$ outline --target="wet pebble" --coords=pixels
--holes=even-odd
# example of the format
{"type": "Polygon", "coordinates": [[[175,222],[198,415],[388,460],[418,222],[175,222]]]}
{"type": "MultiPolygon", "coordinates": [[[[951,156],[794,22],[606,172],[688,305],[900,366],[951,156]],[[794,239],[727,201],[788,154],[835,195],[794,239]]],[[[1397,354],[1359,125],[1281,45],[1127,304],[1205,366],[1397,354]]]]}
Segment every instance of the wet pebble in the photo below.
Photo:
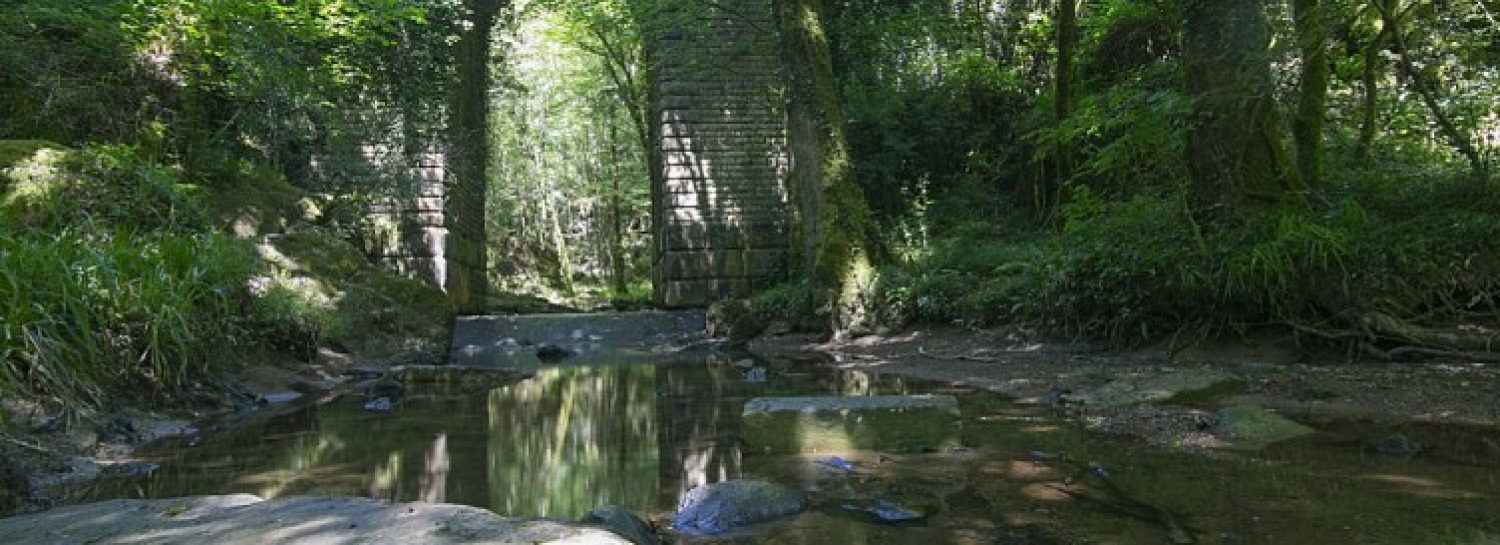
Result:
{"type": "Polygon", "coordinates": [[[1402,434],[1392,434],[1382,439],[1373,447],[1377,453],[1394,458],[1408,458],[1416,454],[1420,450],[1421,446],[1402,434]]]}
{"type": "Polygon", "coordinates": [[[295,392],[267,392],[256,397],[256,404],[260,406],[278,405],[292,402],[301,398],[302,394],[295,392]]]}
{"type": "Polygon", "coordinates": [[[393,403],[391,399],[387,397],[380,397],[367,402],[362,406],[365,410],[373,412],[388,412],[393,408],[393,403]]]}
{"type": "Polygon", "coordinates": [[[544,362],[555,362],[563,360],[576,354],[571,350],[554,344],[544,343],[537,348],[536,352],[536,356],[544,362]]]}
{"type": "Polygon", "coordinates": [[[158,464],[146,462],[127,462],[105,466],[105,474],[115,477],[144,477],[152,475],[161,468],[158,464]]]}

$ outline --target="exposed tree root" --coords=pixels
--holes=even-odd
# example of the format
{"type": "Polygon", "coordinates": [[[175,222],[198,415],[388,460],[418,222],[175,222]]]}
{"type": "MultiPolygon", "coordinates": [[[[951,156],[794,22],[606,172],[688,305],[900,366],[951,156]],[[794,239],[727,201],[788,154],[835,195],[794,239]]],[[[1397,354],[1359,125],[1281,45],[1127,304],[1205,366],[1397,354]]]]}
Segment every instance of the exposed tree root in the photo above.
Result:
{"type": "Polygon", "coordinates": [[[974,355],[977,351],[972,351],[968,354],[945,354],[932,352],[928,352],[925,348],[918,346],[918,353],[923,356],[934,359],[944,360],[965,361],[975,361],[988,363],[998,361],[998,358],[974,355]]]}
{"type": "Polygon", "coordinates": [[[1287,322],[1295,331],[1330,341],[1350,343],[1361,351],[1380,360],[1393,361],[1409,360],[1415,357],[1452,359],[1485,362],[1500,362],[1500,355],[1495,349],[1500,347],[1500,333],[1484,328],[1432,327],[1415,324],[1382,311],[1369,311],[1360,314],[1347,321],[1351,326],[1310,325],[1296,322],[1287,322]],[[1381,348],[1381,342],[1398,345],[1390,348],[1381,348]]]}

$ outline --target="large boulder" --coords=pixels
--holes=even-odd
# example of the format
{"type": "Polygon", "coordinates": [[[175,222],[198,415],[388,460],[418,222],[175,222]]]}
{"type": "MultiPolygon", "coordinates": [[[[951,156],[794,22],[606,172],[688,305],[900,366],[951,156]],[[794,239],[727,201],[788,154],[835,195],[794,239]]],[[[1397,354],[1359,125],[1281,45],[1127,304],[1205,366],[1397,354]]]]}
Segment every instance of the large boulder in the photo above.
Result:
{"type": "Polygon", "coordinates": [[[599,526],[627,539],[636,545],[660,545],[661,541],[653,531],[650,525],[630,511],[620,506],[607,505],[593,510],[580,519],[581,523],[599,526]]]}
{"type": "Polygon", "coordinates": [[[149,500],[116,500],[63,507],[40,513],[0,520],[0,544],[100,543],[212,543],[222,545],[262,545],[268,543],[303,545],[331,545],[351,543],[418,543],[428,545],[465,544],[554,544],[631,545],[630,541],[610,531],[598,527],[552,521],[502,517],[484,509],[460,505],[425,503],[391,503],[365,498],[341,497],[296,497],[267,501],[249,494],[149,500]]]}
{"type": "Polygon", "coordinates": [[[774,483],[750,480],[734,480],[699,486],[693,489],[685,496],[672,520],[672,527],[677,531],[692,534],[716,534],[754,523],[762,522],[801,511],[805,506],[805,499],[799,491],[774,483]]]}
{"type": "Polygon", "coordinates": [[[1074,401],[1080,401],[1088,405],[1102,407],[1113,407],[1183,400],[1198,397],[1209,397],[1212,392],[1231,392],[1243,385],[1244,379],[1238,375],[1210,368],[1179,370],[1137,379],[1120,379],[1104,385],[1086,394],[1072,397],[1074,401]]]}

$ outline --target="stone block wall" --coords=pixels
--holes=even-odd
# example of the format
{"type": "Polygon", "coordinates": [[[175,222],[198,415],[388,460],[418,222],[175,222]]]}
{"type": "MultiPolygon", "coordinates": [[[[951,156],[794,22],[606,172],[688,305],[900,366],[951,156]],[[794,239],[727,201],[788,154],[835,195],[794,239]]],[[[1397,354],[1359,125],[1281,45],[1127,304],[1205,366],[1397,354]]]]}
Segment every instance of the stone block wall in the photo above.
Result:
{"type": "Polygon", "coordinates": [[[655,112],[661,146],[660,185],[653,189],[653,224],[656,249],[653,284],[656,304],[667,307],[701,306],[730,295],[741,295],[786,277],[788,251],[786,173],[787,169],[786,128],[770,0],[726,0],[715,3],[690,2],[681,9],[695,21],[663,36],[656,49],[660,63],[655,82],[655,112]]]}
{"type": "Polygon", "coordinates": [[[485,248],[482,217],[476,222],[457,221],[462,218],[482,215],[483,194],[470,195],[451,187],[445,156],[437,153],[422,154],[405,166],[410,187],[398,196],[389,196],[372,203],[368,211],[370,226],[360,235],[362,249],[372,260],[395,272],[442,289],[462,307],[464,297],[483,296],[485,248]]]}
{"type": "Polygon", "coordinates": [[[391,270],[437,287],[444,287],[447,276],[447,250],[449,233],[444,221],[445,185],[446,174],[442,154],[429,154],[421,157],[410,167],[412,187],[408,196],[389,196],[372,203],[369,210],[370,227],[361,235],[362,250],[374,261],[391,270]]]}

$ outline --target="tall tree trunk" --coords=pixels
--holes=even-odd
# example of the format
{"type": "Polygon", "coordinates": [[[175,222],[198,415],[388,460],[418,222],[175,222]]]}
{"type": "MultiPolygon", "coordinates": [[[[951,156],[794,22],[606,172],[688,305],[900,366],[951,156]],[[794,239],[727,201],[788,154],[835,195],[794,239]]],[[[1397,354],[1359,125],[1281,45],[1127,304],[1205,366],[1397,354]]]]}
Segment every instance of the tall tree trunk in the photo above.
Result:
{"type": "Polygon", "coordinates": [[[620,158],[616,120],[612,107],[608,119],[608,136],[609,160],[608,175],[611,181],[609,200],[609,213],[611,223],[609,237],[609,254],[612,288],[617,297],[623,297],[628,290],[627,273],[624,244],[623,197],[621,185],[620,158]]]}
{"type": "Polygon", "coordinates": [[[1188,167],[1199,203],[1209,205],[1243,206],[1255,202],[1277,202],[1298,199],[1305,187],[1282,145],[1275,119],[1268,48],[1270,32],[1261,12],[1263,0],[1200,0],[1188,3],[1184,24],[1183,49],[1186,94],[1193,100],[1196,116],[1187,138],[1188,167]]]}
{"type": "Polygon", "coordinates": [[[819,0],[775,0],[784,63],[788,70],[788,147],[793,157],[789,183],[796,212],[793,231],[797,234],[793,246],[802,263],[803,274],[831,307],[829,316],[834,332],[858,334],[870,330],[875,325],[868,290],[874,278],[874,224],[864,197],[855,180],[847,144],[842,110],[819,0]]]}
{"type": "Polygon", "coordinates": [[[466,27],[455,46],[456,80],[449,124],[449,157],[453,179],[443,220],[448,230],[448,239],[445,249],[445,289],[460,313],[482,312],[486,304],[485,295],[487,255],[485,204],[489,147],[489,130],[490,40],[498,12],[505,4],[504,0],[465,0],[464,5],[469,12],[466,27]]]}
{"type": "MultiPolygon", "coordinates": [[[[1071,114],[1071,107],[1074,55],[1077,43],[1077,35],[1076,0],[1059,0],[1057,10],[1056,46],[1057,50],[1056,71],[1054,77],[1054,122],[1056,126],[1061,126],[1071,114]]],[[[1050,197],[1054,206],[1060,202],[1065,185],[1073,170],[1072,154],[1066,145],[1059,145],[1055,151],[1055,186],[1050,197]]]]}
{"type": "Polygon", "coordinates": [[[1381,30],[1363,47],[1363,65],[1361,75],[1362,91],[1360,112],[1361,122],[1359,136],[1354,154],[1357,161],[1361,164],[1368,165],[1371,149],[1378,130],[1377,114],[1379,90],[1380,47],[1387,39],[1389,28],[1382,26],[1381,30]]]}
{"type": "Polygon", "coordinates": [[[1324,162],[1322,136],[1324,126],[1329,82],[1329,65],[1327,57],[1326,34],[1323,9],[1319,0],[1293,0],[1293,9],[1299,48],[1303,64],[1299,80],[1299,96],[1296,114],[1293,120],[1292,132],[1295,144],[1298,172],[1306,185],[1316,187],[1322,184],[1324,162]]]}

